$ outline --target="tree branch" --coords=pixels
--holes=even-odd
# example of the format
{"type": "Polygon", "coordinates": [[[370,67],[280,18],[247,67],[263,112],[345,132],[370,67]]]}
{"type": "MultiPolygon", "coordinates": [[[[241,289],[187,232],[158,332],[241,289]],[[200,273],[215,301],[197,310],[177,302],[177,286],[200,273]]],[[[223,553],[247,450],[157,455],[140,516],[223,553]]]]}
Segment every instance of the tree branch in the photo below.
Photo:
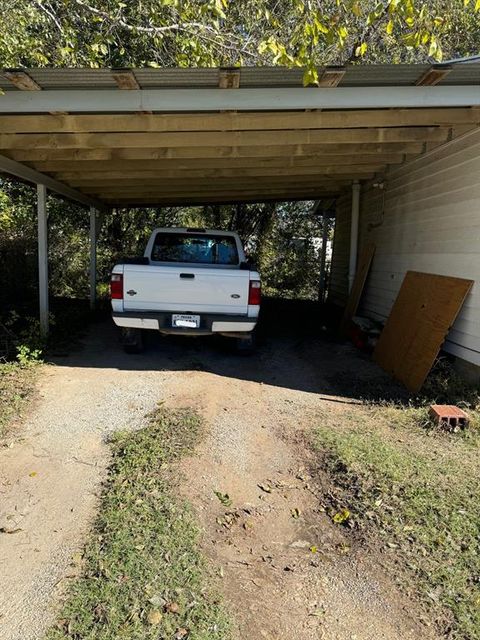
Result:
{"type": "Polygon", "coordinates": [[[191,36],[210,43],[220,49],[242,53],[251,57],[255,57],[254,53],[239,46],[239,39],[231,33],[227,34],[232,42],[228,43],[221,41],[221,34],[212,27],[201,22],[174,23],[169,25],[159,26],[148,26],[133,25],[127,22],[119,15],[115,17],[104,11],[98,9],[81,0],[73,0],[76,5],[87,11],[104,19],[112,24],[116,24],[121,27],[133,33],[142,33],[160,36],[171,33],[185,33],[191,36]],[[211,36],[206,35],[201,31],[205,32],[211,36]]]}

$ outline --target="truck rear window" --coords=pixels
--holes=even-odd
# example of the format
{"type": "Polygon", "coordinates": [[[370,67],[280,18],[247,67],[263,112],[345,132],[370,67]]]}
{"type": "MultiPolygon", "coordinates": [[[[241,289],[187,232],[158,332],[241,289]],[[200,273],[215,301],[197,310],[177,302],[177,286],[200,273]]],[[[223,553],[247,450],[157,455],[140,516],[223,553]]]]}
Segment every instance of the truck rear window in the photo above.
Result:
{"type": "Polygon", "coordinates": [[[157,233],[152,250],[151,260],[157,262],[171,262],[228,265],[236,265],[240,262],[235,238],[231,236],[222,236],[206,234],[157,233]]]}

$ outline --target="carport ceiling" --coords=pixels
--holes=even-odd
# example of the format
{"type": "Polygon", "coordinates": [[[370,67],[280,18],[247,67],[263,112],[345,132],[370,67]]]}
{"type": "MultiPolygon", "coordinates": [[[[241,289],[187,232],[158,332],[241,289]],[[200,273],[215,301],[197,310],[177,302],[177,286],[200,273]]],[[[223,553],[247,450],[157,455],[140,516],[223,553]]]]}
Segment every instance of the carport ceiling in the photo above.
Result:
{"type": "MultiPolygon", "coordinates": [[[[230,202],[276,199],[315,199],[334,196],[353,180],[369,179],[479,125],[480,121],[480,63],[435,67],[424,65],[390,65],[320,69],[320,87],[302,88],[302,70],[277,68],[207,69],[137,69],[133,70],[69,69],[4,70],[0,83],[0,154],[109,206],[148,205],[230,202]]],[[[0,161],[0,170],[9,171],[8,160],[0,161]]]]}

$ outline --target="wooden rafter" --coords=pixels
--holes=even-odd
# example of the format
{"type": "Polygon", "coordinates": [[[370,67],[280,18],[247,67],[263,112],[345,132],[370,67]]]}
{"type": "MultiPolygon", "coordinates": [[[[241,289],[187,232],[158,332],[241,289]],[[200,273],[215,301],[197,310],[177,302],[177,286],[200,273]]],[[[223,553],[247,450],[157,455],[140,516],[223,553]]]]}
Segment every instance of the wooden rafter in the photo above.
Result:
{"type": "Polygon", "coordinates": [[[101,198],[102,201],[116,199],[127,199],[134,200],[138,198],[189,198],[196,197],[229,198],[238,199],[244,197],[252,197],[275,196],[279,198],[297,196],[304,199],[313,199],[325,192],[333,193],[333,191],[323,187],[292,189],[277,188],[263,189],[254,187],[242,190],[230,189],[199,189],[151,190],[143,189],[120,192],[116,189],[91,192],[87,192],[89,195],[101,198]]]}
{"type": "Polygon", "coordinates": [[[341,81],[346,73],[346,69],[343,67],[333,66],[331,67],[326,67],[319,79],[318,86],[321,87],[334,87],[338,86],[341,81]]]}
{"type": "Polygon", "coordinates": [[[138,82],[132,69],[125,68],[121,68],[115,69],[115,67],[112,71],[112,76],[117,84],[118,88],[122,90],[139,90],[140,86],[138,82]]]}
{"type": "Polygon", "coordinates": [[[275,185],[265,185],[245,184],[233,189],[228,185],[222,185],[215,188],[211,186],[194,185],[190,188],[183,186],[174,185],[169,188],[162,188],[147,185],[136,188],[84,188],[83,192],[93,195],[98,194],[103,199],[110,197],[124,195],[131,196],[154,195],[161,196],[184,195],[190,193],[194,193],[208,195],[224,194],[233,193],[237,194],[245,192],[250,194],[257,193],[271,192],[273,191],[286,194],[289,193],[305,193],[309,195],[327,190],[331,191],[340,189],[337,185],[293,185],[287,186],[275,185]]]}
{"type": "Polygon", "coordinates": [[[450,72],[452,68],[450,65],[433,65],[428,69],[419,77],[415,83],[415,85],[420,86],[432,86],[436,85],[442,81],[450,72]]]}
{"type": "Polygon", "coordinates": [[[147,170],[140,171],[133,169],[118,171],[110,171],[106,170],[97,172],[56,172],[57,177],[67,181],[74,180],[99,180],[106,181],[112,179],[133,178],[146,178],[170,180],[177,178],[184,181],[188,178],[211,179],[219,179],[224,178],[228,180],[246,178],[258,179],[265,178],[275,178],[281,180],[291,175],[293,180],[297,176],[312,176],[346,174],[369,173],[381,170],[383,164],[336,165],[327,165],[316,167],[295,167],[253,168],[220,169],[192,170],[183,172],[172,170],[163,171],[147,170]]]}
{"type": "Polygon", "coordinates": [[[39,148],[126,148],[133,147],[160,148],[165,146],[176,147],[251,145],[250,146],[301,144],[300,145],[350,143],[419,142],[444,142],[450,133],[448,127],[393,127],[391,128],[370,128],[356,129],[340,128],[324,130],[233,132],[198,132],[193,136],[189,133],[128,133],[80,134],[0,134],[0,149],[39,148]]]}
{"type": "Polygon", "coordinates": [[[334,198],[338,193],[334,191],[323,191],[315,196],[307,197],[303,194],[262,194],[260,195],[256,193],[252,195],[248,194],[235,195],[219,196],[192,195],[182,196],[182,198],[155,196],[140,198],[122,198],[117,197],[106,199],[105,202],[110,206],[127,206],[131,207],[152,206],[169,206],[203,204],[228,204],[248,202],[289,201],[313,200],[321,198],[334,198]]]}
{"type": "Polygon", "coordinates": [[[4,76],[18,89],[24,91],[41,91],[42,89],[38,83],[29,75],[25,71],[16,69],[12,69],[10,70],[4,70],[4,76]]]}
{"type": "Polygon", "coordinates": [[[218,84],[219,88],[226,89],[238,89],[240,86],[240,69],[232,67],[233,68],[220,68],[219,71],[218,84]]]}
{"type": "Polygon", "coordinates": [[[86,167],[84,162],[91,161],[91,166],[95,167],[95,161],[103,161],[107,160],[117,162],[124,160],[137,161],[155,160],[159,162],[163,162],[165,166],[197,164],[200,160],[203,166],[213,166],[222,165],[226,160],[239,162],[239,166],[246,161],[250,164],[254,162],[262,164],[274,160],[288,160],[308,163],[312,157],[320,159],[330,154],[346,156],[345,161],[353,156],[393,154],[417,154],[423,151],[423,142],[403,142],[401,143],[337,143],[333,149],[330,144],[302,145],[257,146],[174,148],[170,147],[154,148],[122,148],[110,149],[106,148],[76,149],[11,149],[4,152],[17,161],[40,162],[56,167],[61,160],[60,169],[67,163],[79,163],[80,168],[86,167]]]}

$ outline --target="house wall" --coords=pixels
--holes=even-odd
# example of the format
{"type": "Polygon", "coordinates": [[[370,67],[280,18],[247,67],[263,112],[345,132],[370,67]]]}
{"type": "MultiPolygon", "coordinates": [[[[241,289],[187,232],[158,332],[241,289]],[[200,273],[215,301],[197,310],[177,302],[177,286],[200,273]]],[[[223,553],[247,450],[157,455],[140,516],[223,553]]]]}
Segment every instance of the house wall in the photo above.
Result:
{"type": "MultiPolygon", "coordinates": [[[[359,313],[384,321],[388,316],[407,270],[413,270],[476,280],[474,285],[444,345],[444,350],[480,367],[480,130],[440,147],[423,157],[387,173],[383,191],[368,184],[362,190],[360,222],[359,252],[367,242],[375,242],[376,252],[359,313]]],[[[339,201],[337,225],[341,232],[339,241],[334,245],[340,252],[333,260],[335,291],[331,299],[337,303],[345,304],[348,280],[344,265],[348,265],[349,244],[343,238],[349,226],[348,218],[350,214],[344,202],[346,196],[339,201]]]]}

